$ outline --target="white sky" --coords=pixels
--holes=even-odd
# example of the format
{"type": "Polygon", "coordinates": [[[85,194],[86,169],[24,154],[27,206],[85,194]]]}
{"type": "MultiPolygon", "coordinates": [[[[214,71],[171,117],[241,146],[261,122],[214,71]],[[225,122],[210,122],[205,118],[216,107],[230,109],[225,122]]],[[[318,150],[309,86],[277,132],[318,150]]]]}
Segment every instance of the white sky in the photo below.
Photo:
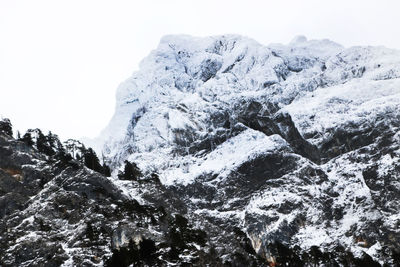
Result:
{"type": "Polygon", "coordinates": [[[310,39],[327,38],[347,46],[356,45],[383,45],[394,48],[400,48],[400,0],[345,0],[326,1],[318,0],[265,0],[261,1],[209,0],[194,1],[190,0],[131,1],[113,0],[106,1],[96,0],[0,0],[0,115],[11,119],[15,127],[23,132],[28,128],[40,128],[46,131],[51,130],[62,138],[94,137],[106,126],[114,111],[114,97],[117,86],[138,68],[139,61],[156,47],[161,36],[168,34],[182,33],[200,36],[234,33],[249,36],[264,44],[280,42],[287,43],[296,35],[303,34],[310,39]]]}

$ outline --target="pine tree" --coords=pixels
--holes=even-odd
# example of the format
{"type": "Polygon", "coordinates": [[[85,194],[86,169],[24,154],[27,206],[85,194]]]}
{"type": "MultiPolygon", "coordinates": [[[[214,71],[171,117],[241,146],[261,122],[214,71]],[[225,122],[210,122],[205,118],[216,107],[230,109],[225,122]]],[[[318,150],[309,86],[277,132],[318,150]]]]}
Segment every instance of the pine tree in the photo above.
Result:
{"type": "Polygon", "coordinates": [[[132,162],[132,163],[126,160],[125,162],[124,171],[124,172],[119,174],[119,178],[123,180],[135,180],[135,181],[142,176],[142,174],[140,170],[137,166],[136,163],[132,162]]]}
{"type": "Polygon", "coordinates": [[[84,161],[85,166],[89,168],[100,173],[103,173],[103,169],[96,154],[92,148],[88,148],[84,153],[83,155],[84,161]]]}
{"type": "Polygon", "coordinates": [[[39,152],[43,153],[49,156],[51,156],[55,154],[55,153],[48,141],[48,138],[44,135],[40,129],[36,129],[37,135],[36,146],[39,152]]]}
{"type": "Polygon", "coordinates": [[[55,151],[58,151],[64,149],[64,148],[58,137],[58,135],[54,134],[50,131],[46,137],[47,142],[51,148],[55,151]]]}
{"type": "Polygon", "coordinates": [[[111,172],[110,167],[105,164],[107,163],[103,163],[102,169],[103,167],[103,173],[106,177],[110,177],[111,176],[111,172]]]}
{"type": "Polygon", "coordinates": [[[4,119],[0,121],[0,132],[2,132],[10,136],[14,136],[13,135],[12,125],[10,120],[6,118],[4,118],[4,119]]]}
{"type": "Polygon", "coordinates": [[[29,131],[24,134],[25,135],[21,138],[21,142],[22,140],[26,145],[31,146],[35,145],[34,144],[31,133],[29,131]]]}

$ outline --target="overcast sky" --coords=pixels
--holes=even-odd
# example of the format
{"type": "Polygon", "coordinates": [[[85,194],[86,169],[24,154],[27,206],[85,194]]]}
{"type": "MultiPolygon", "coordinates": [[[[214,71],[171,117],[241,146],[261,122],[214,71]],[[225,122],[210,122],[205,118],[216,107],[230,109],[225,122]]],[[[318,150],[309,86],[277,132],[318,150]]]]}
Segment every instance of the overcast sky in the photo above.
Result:
{"type": "Polygon", "coordinates": [[[208,0],[195,1],[187,0],[174,1],[166,0],[155,1],[89,0],[34,0],[0,0],[0,115],[11,119],[15,127],[23,132],[28,128],[39,127],[46,131],[51,130],[62,138],[94,137],[106,126],[114,111],[114,98],[116,87],[136,70],[141,59],[154,49],[163,35],[182,33],[199,36],[233,33],[245,35],[265,44],[274,42],[287,43],[296,35],[305,35],[310,39],[327,38],[347,46],[358,45],[381,45],[400,49],[400,1],[380,0],[372,1],[364,0],[306,1],[264,0],[260,1],[208,0]]]}

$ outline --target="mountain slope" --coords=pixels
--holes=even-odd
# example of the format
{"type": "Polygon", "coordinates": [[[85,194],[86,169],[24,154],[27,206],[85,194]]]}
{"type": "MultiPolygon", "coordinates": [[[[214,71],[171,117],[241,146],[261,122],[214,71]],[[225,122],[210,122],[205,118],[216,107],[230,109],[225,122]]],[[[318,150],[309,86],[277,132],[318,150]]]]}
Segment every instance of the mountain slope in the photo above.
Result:
{"type": "Polygon", "coordinates": [[[342,246],[360,258],[367,255],[380,262],[392,263],[394,255],[399,252],[399,152],[400,52],[382,47],[359,47],[345,48],[328,40],[308,40],[300,36],[287,45],[273,44],[266,47],[246,37],[227,35],[213,37],[167,36],[162,39],[157,49],[141,62],[140,69],[118,88],[116,111],[110,123],[97,140],[106,158],[115,169],[126,160],[133,161],[146,173],[158,173],[160,181],[188,204],[190,213],[199,214],[223,227],[236,226],[244,230],[251,239],[257,252],[272,261],[274,257],[270,245],[279,242],[291,248],[299,246],[301,252],[317,246],[327,253],[342,246]]]}
{"type": "Polygon", "coordinates": [[[197,217],[193,217],[189,220],[179,213],[185,212],[185,204],[174,196],[153,177],[143,177],[139,180],[127,181],[121,180],[115,181],[87,168],[77,160],[70,158],[66,160],[59,156],[60,152],[53,156],[49,156],[36,149],[36,141],[32,146],[13,138],[0,130],[0,205],[1,209],[0,238],[0,266],[128,266],[132,264],[143,266],[164,266],[181,264],[194,265],[223,265],[220,257],[224,256],[227,262],[263,265],[263,261],[254,252],[246,235],[238,229],[228,231],[222,236],[218,236],[224,230],[215,225],[208,224],[197,217]],[[130,188],[128,193],[120,189],[130,188]],[[128,196],[134,195],[139,201],[128,196]],[[219,247],[219,243],[226,244],[219,247]]]}
{"type": "Polygon", "coordinates": [[[101,165],[94,152],[75,140],[69,140],[63,144],[50,132],[46,137],[37,129],[28,131],[22,138],[13,139],[10,121],[0,121],[0,266],[400,266],[400,52],[382,47],[344,47],[328,40],[309,40],[300,36],[287,45],[275,44],[264,46],[248,38],[235,35],[210,37],[167,36],[162,39],[157,49],[142,61],[139,71],[118,87],[116,111],[111,121],[95,142],[97,153],[104,156],[105,165],[101,165]]]}

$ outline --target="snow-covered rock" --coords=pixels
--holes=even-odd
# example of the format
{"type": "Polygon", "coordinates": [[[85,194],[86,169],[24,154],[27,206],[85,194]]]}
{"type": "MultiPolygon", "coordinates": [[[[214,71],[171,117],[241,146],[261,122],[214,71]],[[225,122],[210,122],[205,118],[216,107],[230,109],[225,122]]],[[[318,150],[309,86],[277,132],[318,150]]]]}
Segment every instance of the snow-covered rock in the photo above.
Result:
{"type": "Polygon", "coordinates": [[[389,248],[398,248],[400,239],[398,211],[399,193],[399,143],[398,136],[400,116],[400,52],[382,47],[356,47],[346,48],[329,40],[310,40],[300,35],[287,45],[275,44],[264,46],[251,39],[235,35],[216,36],[203,38],[179,35],[163,37],[157,48],[141,62],[139,70],[119,86],[117,93],[117,103],[114,117],[96,141],[99,148],[113,166],[118,168],[124,160],[135,161],[144,172],[158,174],[162,183],[174,189],[177,195],[186,199],[192,212],[208,216],[225,224],[237,225],[246,231],[259,253],[270,259],[270,244],[278,241],[290,247],[298,246],[305,251],[315,245],[326,251],[342,246],[360,257],[367,254],[382,263],[389,248]],[[386,203],[373,198],[386,193],[383,185],[377,190],[370,188],[385,178],[393,193],[386,203]],[[372,234],[367,231],[382,231],[383,235],[372,234]]]}
{"type": "MultiPolygon", "coordinates": [[[[310,40],[300,35],[287,45],[280,44],[262,45],[246,37],[231,35],[199,38],[183,35],[164,37],[157,48],[143,60],[138,71],[119,86],[116,96],[116,111],[109,124],[94,142],[96,150],[113,169],[112,177],[106,177],[87,168],[65,153],[80,157],[84,145],[72,139],[48,155],[43,154],[37,145],[30,146],[0,131],[0,264],[6,266],[43,266],[46,262],[58,266],[117,266],[124,259],[125,265],[138,263],[150,266],[200,265],[204,266],[348,266],[400,265],[400,52],[382,47],[345,47],[328,40],[310,40]],[[121,180],[126,160],[136,163],[142,173],[138,180],[121,180]],[[142,241],[147,243],[147,251],[141,251],[142,241]]],[[[36,130],[31,133],[37,143],[36,130]]]]}

